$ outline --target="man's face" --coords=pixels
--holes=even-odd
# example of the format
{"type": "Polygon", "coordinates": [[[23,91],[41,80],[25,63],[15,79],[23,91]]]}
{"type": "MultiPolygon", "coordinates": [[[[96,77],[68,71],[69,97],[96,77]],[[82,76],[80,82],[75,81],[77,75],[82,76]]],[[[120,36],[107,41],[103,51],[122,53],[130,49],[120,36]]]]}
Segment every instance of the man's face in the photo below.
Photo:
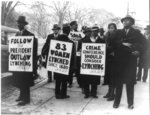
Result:
{"type": "Polygon", "coordinates": [[[123,23],[124,27],[129,27],[133,24],[132,23],[131,19],[125,18],[127,19],[124,19],[123,23]]]}
{"type": "Polygon", "coordinates": [[[18,23],[17,25],[19,30],[21,31],[24,30],[25,24],[18,23]]]}
{"type": "Polygon", "coordinates": [[[54,34],[58,34],[59,30],[58,29],[54,29],[53,32],[54,34]]]}
{"type": "Polygon", "coordinates": [[[76,31],[77,31],[78,25],[76,22],[73,26],[72,24],[72,29],[76,31]]]}
{"type": "Polygon", "coordinates": [[[98,30],[92,30],[92,31],[91,35],[95,37],[98,36],[98,30]]]}

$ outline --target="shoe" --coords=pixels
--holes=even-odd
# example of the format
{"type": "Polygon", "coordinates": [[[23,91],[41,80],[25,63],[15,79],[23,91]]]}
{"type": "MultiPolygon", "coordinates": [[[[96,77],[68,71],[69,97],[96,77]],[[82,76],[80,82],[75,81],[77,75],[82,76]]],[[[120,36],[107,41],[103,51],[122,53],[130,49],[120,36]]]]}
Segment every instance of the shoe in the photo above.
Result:
{"type": "Polygon", "coordinates": [[[49,83],[52,82],[51,78],[50,80],[49,78],[47,82],[49,83]]]}
{"type": "Polygon", "coordinates": [[[135,80],[138,81],[142,81],[139,79],[135,80]]]}
{"type": "Polygon", "coordinates": [[[21,101],[23,99],[19,98],[17,99],[15,100],[17,101],[21,101]]]}
{"type": "Polygon", "coordinates": [[[119,106],[119,104],[113,104],[113,108],[118,108],[119,106]]]}
{"type": "Polygon", "coordinates": [[[72,84],[68,84],[70,85],[67,87],[72,88],[72,84]]]}
{"type": "Polygon", "coordinates": [[[54,96],[57,98],[55,99],[61,99],[61,96],[59,95],[54,96]]]}
{"type": "Polygon", "coordinates": [[[84,97],[85,99],[90,97],[88,96],[90,95],[85,95],[84,97]]]}
{"type": "Polygon", "coordinates": [[[98,96],[94,95],[90,95],[94,98],[98,98],[98,96]]]}
{"type": "Polygon", "coordinates": [[[108,93],[104,96],[102,97],[104,98],[109,98],[109,94],[108,93]]]}
{"type": "Polygon", "coordinates": [[[133,109],[135,107],[132,105],[128,105],[128,109],[133,109]]]}
{"type": "Polygon", "coordinates": [[[143,80],[143,82],[146,82],[146,80],[143,80]]]}
{"type": "Polygon", "coordinates": [[[69,95],[64,95],[66,96],[62,96],[61,99],[71,98],[70,97],[69,95]]]}
{"type": "Polygon", "coordinates": [[[114,100],[114,97],[111,97],[107,98],[107,101],[110,101],[114,100]]]}
{"type": "Polygon", "coordinates": [[[30,103],[30,101],[22,101],[17,104],[19,106],[23,106],[30,103]]]}

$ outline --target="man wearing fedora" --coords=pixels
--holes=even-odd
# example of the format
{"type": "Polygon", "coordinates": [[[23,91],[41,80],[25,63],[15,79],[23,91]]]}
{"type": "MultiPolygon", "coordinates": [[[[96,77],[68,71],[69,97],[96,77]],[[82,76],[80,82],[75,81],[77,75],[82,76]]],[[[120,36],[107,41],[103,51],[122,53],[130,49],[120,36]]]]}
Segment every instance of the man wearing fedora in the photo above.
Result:
{"type": "MultiPolygon", "coordinates": [[[[33,65],[33,72],[17,72],[19,71],[13,72],[12,82],[15,87],[19,88],[20,92],[20,96],[19,97],[16,101],[19,101],[18,105],[21,106],[25,105],[29,103],[30,103],[30,87],[34,85],[34,78],[36,74],[37,70],[36,59],[37,57],[37,41],[35,37],[34,36],[33,48],[33,63],[32,61],[33,65]]],[[[35,35],[25,29],[25,26],[29,23],[26,20],[25,16],[19,16],[18,20],[17,21],[18,26],[19,30],[16,34],[16,36],[33,36],[35,35]]]]}
{"type": "MultiPolygon", "coordinates": [[[[49,34],[44,45],[42,49],[42,56],[45,57],[46,57],[46,61],[44,65],[46,68],[47,62],[47,60],[49,49],[51,39],[56,39],[59,35],[60,27],[56,24],[54,24],[52,30],[53,30],[53,34],[49,34]]],[[[52,72],[50,71],[48,71],[48,82],[51,82],[52,80],[52,72]]]]}
{"type": "Polygon", "coordinates": [[[139,67],[137,77],[137,81],[141,81],[141,79],[142,77],[142,81],[145,82],[146,82],[148,74],[148,68],[150,67],[149,60],[150,56],[149,58],[150,51],[149,53],[150,49],[149,51],[150,43],[150,25],[146,25],[148,26],[144,29],[145,31],[144,36],[146,40],[146,45],[145,43],[146,49],[146,50],[140,54],[138,66],[139,67]],[[142,68],[143,70],[143,77],[142,74],[142,68]]]}
{"type": "Polygon", "coordinates": [[[121,19],[121,21],[124,27],[123,29],[117,31],[116,36],[113,42],[114,53],[115,69],[114,84],[116,88],[116,92],[113,108],[118,108],[119,106],[122,94],[123,84],[126,84],[127,97],[128,107],[129,109],[133,109],[134,107],[134,85],[136,82],[136,75],[137,59],[140,53],[144,51],[145,50],[144,46],[144,42],[145,43],[142,35],[139,30],[133,28],[132,25],[134,25],[135,21],[131,16],[127,15],[127,16],[121,19]]]}
{"type": "MultiPolygon", "coordinates": [[[[90,96],[94,98],[98,98],[97,93],[97,87],[100,83],[100,76],[96,75],[81,75],[82,81],[83,82],[82,85],[83,83],[85,97],[83,98],[89,98],[90,96]],[[91,84],[91,88],[90,90],[90,86],[91,84]]],[[[100,27],[94,26],[93,26],[91,30],[90,28],[91,33],[90,36],[85,36],[84,40],[83,38],[79,47],[81,47],[82,50],[82,43],[94,43],[92,44],[97,43],[105,43],[105,41],[98,36],[99,28],[100,27]]]]}

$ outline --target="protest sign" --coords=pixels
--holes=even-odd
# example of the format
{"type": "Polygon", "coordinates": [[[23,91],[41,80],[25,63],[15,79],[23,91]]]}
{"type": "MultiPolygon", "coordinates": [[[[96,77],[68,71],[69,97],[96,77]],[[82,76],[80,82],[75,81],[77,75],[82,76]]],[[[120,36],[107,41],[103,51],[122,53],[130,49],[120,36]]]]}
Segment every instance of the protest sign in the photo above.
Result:
{"type": "Polygon", "coordinates": [[[32,72],[33,70],[33,62],[32,64],[33,60],[33,36],[17,36],[13,37],[10,37],[9,40],[9,71],[13,71],[28,72],[32,72]]]}
{"type": "Polygon", "coordinates": [[[106,44],[96,43],[92,44],[94,43],[84,43],[82,44],[81,59],[81,74],[92,75],[104,76],[105,74],[105,66],[106,50],[106,44]]]}
{"type": "Polygon", "coordinates": [[[78,50],[78,41],[82,39],[82,37],[83,39],[85,35],[81,32],[71,31],[69,35],[70,40],[74,42],[75,43],[76,51],[78,50]]]}
{"type": "Polygon", "coordinates": [[[73,44],[68,42],[59,41],[55,40],[51,40],[50,42],[50,46],[49,53],[47,61],[47,70],[54,72],[59,73],[66,75],[68,75],[69,74],[70,66],[71,57],[73,44]]]}

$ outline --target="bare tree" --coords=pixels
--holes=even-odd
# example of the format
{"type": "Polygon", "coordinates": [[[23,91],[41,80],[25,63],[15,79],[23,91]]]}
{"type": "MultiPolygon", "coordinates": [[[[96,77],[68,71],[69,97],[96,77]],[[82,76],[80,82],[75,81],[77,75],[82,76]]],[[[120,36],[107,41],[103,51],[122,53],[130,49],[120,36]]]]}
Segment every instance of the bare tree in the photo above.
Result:
{"type": "Polygon", "coordinates": [[[70,1],[63,1],[65,2],[59,1],[55,1],[57,2],[53,1],[51,6],[49,6],[53,11],[53,16],[56,20],[57,18],[58,24],[58,25],[62,26],[62,25],[64,21],[66,16],[67,16],[67,12],[70,7],[70,1]]]}
{"type": "Polygon", "coordinates": [[[28,14],[28,15],[30,22],[30,30],[36,34],[38,38],[46,38],[46,36],[47,36],[49,32],[50,18],[49,14],[47,13],[45,8],[45,4],[42,3],[44,2],[38,2],[40,1],[36,2],[31,6],[32,12],[33,13],[28,14]]]}
{"type": "MultiPolygon", "coordinates": [[[[18,1],[15,2],[11,1],[2,1],[1,12],[1,24],[3,25],[7,25],[9,19],[9,21],[11,21],[10,18],[12,18],[13,15],[11,14],[14,13],[14,8],[18,5],[19,5],[20,2],[18,1]]],[[[13,18],[14,20],[14,17],[13,18]]]]}

